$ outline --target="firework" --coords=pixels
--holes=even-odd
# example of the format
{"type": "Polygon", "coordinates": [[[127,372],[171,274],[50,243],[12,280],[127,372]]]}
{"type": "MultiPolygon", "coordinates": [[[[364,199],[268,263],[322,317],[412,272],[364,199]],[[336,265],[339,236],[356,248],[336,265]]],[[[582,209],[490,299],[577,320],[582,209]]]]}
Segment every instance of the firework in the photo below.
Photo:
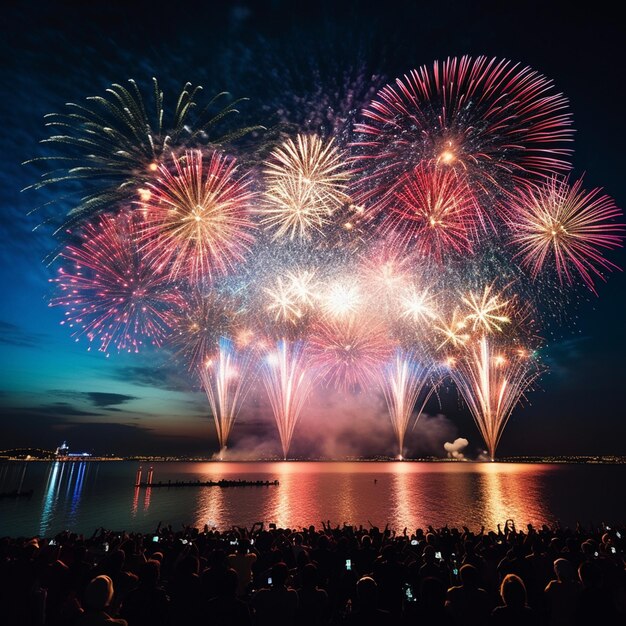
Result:
{"type": "Polygon", "coordinates": [[[311,361],[316,368],[318,378],[327,385],[331,384],[344,392],[360,388],[364,389],[375,379],[381,363],[389,359],[393,346],[392,342],[383,323],[364,322],[353,317],[347,319],[323,321],[317,325],[310,338],[311,361]]]}
{"type": "Polygon", "coordinates": [[[501,294],[493,293],[493,285],[486,285],[480,295],[472,291],[462,298],[462,302],[469,310],[465,317],[465,321],[471,322],[472,330],[475,331],[478,329],[490,333],[496,331],[502,331],[502,325],[510,323],[511,319],[508,313],[510,306],[510,300],[501,300],[501,294]]]}
{"type": "Polygon", "coordinates": [[[402,458],[404,453],[404,439],[409,422],[418,399],[425,385],[429,382],[431,367],[418,362],[411,353],[398,350],[393,360],[382,369],[380,381],[388,408],[392,425],[398,444],[399,457],[402,458]]]}
{"type": "Polygon", "coordinates": [[[249,356],[235,351],[232,341],[222,338],[219,343],[218,351],[199,366],[199,373],[202,384],[209,400],[217,432],[221,459],[226,448],[230,432],[249,388],[249,373],[251,362],[249,356]]]}
{"type": "Polygon", "coordinates": [[[267,311],[270,313],[276,322],[286,322],[295,323],[304,316],[304,311],[297,293],[289,279],[285,280],[282,276],[278,276],[275,281],[273,287],[263,288],[268,299],[267,311]]]}
{"type": "Polygon", "coordinates": [[[118,204],[135,200],[147,181],[151,179],[166,154],[179,148],[208,143],[222,145],[259,127],[249,127],[221,135],[214,135],[215,126],[227,116],[237,112],[235,107],[239,100],[215,111],[215,105],[226,93],[218,94],[197,116],[191,113],[197,109],[200,88],[187,83],[178,97],[171,118],[164,107],[164,98],[157,81],[153,79],[154,95],[153,110],[147,110],[142,94],[134,80],[129,80],[129,87],[113,84],[104,96],[89,97],[86,104],[67,103],[68,113],[45,115],[46,125],[55,133],[42,142],[64,151],[60,156],[48,156],[30,161],[43,161],[50,164],[50,169],[39,182],[30,187],[37,189],[52,185],[80,182],[80,197],[69,213],[68,224],[118,204]]]}
{"type": "Polygon", "coordinates": [[[391,204],[383,223],[384,229],[392,232],[394,243],[399,249],[414,250],[422,257],[433,258],[441,263],[445,255],[453,252],[460,253],[470,253],[472,249],[471,235],[477,212],[477,203],[466,181],[452,169],[439,167],[428,167],[420,165],[404,177],[404,183],[398,188],[396,201],[391,204]]]}
{"type": "Polygon", "coordinates": [[[457,348],[464,345],[470,338],[466,316],[461,315],[458,308],[454,309],[449,324],[441,319],[438,324],[433,327],[435,331],[443,335],[443,340],[437,348],[439,350],[448,345],[453,348],[457,348]]]}
{"type": "Polygon", "coordinates": [[[271,153],[270,159],[266,162],[265,178],[266,186],[264,206],[259,211],[261,215],[261,223],[267,228],[274,231],[274,240],[283,237],[305,239],[310,236],[311,231],[319,231],[331,222],[331,215],[350,200],[344,192],[348,176],[345,169],[343,154],[335,147],[333,138],[326,142],[314,135],[298,135],[295,142],[289,139],[271,153]]]}
{"type": "Polygon", "coordinates": [[[177,317],[171,340],[172,347],[177,357],[188,367],[189,371],[200,371],[205,363],[210,359],[222,337],[234,337],[239,344],[249,343],[250,339],[243,325],[245,309],[238,299],[228,294],[213,290],[207,294],[195,289],[191,294],[186,296],[186,305],[177,317]]]}
{"type": "Polygon", "coordinates": [[[312,381],[307,368],[307,354],[303,343],[291,343],[283,339],[278,342],[274,350],[266,355],[263,371],[263,378],[279,433],[284,459],[287,457],[294,431],[303,407],[311,388],[312,381]]]}
{"type": "Polygon", "coordinates": [[[147,185],[152,194],[146,208],[146,225],[143,233],[146,249],[155,264],[168,266],[172,278],[185,277],[192,283],[199,283],[205,278],[211,279],[220,274],[226,274],[237,262],[242,260],[254,239],[252,234],[253,226],[250,217],[250,203],[253,197],[250,187],[250,179],[244,176],[237,178],[235,160],[213,151],[205,162],[201,150],[186,151],[183,158],[172,157],[174,165],[172,172],[166,165],[159,166],[158,182],[147,185]]]}
{"type": "Polygon", "coordinates": [[[327,317],[334,318],[346,318],[356,313],[362,301],[362,295],[359,286],[354,280],[342,279],[330,284],[321,296],[321,304],[323,312],[327,317]]]}
{"type": "Polygon", "coordinates": [[[138,248],[137,239],[138,228],[136,219],[128,215],[105,215],[95,223],[90,223],[78,232],[78,243],[67,246],[61,254],[66,263],[54,281],[62,294],[51,300],[51,306],[63,306],[66,310],[64,323],[75,329],[74,337],[86,336],[89,341],[99,343],[99,350],[108,353],[112,346],[121,351],[137,352],[144,343],[160,345],[169,333],[183,304],[178,291],[169,284],[168,277],[162,268],[151,266],[138,248]]]}
{"type": "Polygon", "coordinates": [[[618,267],[603,256],[602,250],[618,248],[622,245],[624,225],[611,221],[623,215],[612,199],[597,189],[587,192],[582,189],[582,178],[570,186],[567,178],[553,176],[542,187],[527,186],[512,199],[508,208],[513,244],[518,246],[523,265],[531,270],[532,277],[536,277],[547,263],[553,263],[561,281],[573,282],[573,271],[577,272],[588,287],[595,292],[593,278],[598,277],[604,280],[603,270],[609,271],[618,267]]]}
{"type": "Polygon", "coordinates": [[[565,158],[572,152],[564,144],[572,139],[571,120],[565,96],[554,91],[552,82],[533,70],[505,60],[464,57],[434,63],[432,68],[423,66],[396,80],[396,85],[386,85],[363,112],[364,121],[356,126],[357,134],[355,163],[357,171],[353,188],[357,201],[382,209],[394,201],[397,189],[402,185],[403,175],[422,163],[430,163],[464,172],[481,187],[500,189],[507,186],[512,175],[515,180],[571,169],[565,158]]]}
{"type": "Polygon", "coordinates": [[[412,286],[400,295],[401,318],[417,323],[428,323],[438,318],[436,294],[432,293],[430,288],[419,289],[414,285],[410,285],[412,286]]]}
{"type": "Polygon", "coordinates": [[[539,375],[540,370],[532,359],[527,357],[527,353],[519,348],[513,351],[511,355],[497,349],[486,336],[466,348],[458,359],[449,360],[448,364],[451,368],[451,375],[467,404],[487,447],[489,456],[493,461],[498,444],[511,413],[525,392],[539,375]]]}

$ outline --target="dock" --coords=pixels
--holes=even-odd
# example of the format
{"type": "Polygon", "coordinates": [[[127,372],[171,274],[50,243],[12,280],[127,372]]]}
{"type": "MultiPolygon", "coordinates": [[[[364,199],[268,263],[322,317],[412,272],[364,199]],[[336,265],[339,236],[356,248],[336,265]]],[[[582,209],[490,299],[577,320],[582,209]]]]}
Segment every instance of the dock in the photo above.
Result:
{"type": "Polygon", "coordinates": [[[169,480],[166,482],[161,481],[157,482],[138,482],[135,486],[141,488],[171,488],[194,487],[219,487],[223,488],[238,487],[259,487],[278,486],[280,481],[276,480],[272,481],[266,480],[267,481],[258,480],[256,481],[242,480],[196,481],[173,481],[169,480]]]}

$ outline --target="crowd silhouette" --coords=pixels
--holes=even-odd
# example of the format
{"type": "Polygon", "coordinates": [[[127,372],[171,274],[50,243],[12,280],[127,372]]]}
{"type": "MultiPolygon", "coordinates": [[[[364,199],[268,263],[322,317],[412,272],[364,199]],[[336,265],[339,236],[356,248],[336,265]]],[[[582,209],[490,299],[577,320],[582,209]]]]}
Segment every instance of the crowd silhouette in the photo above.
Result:
{"type": "Polygon", "coordinates": [[[386,528],[323,524],[295,529],[269,528],[260,522],[249,528],[224,529],[161,526],[151,535],[97,529],[90,538],[65,531],[52,538],[4,538],[0,540],[0,624],[8,626],[196,626],[318,626],[329,625],[368,626],[396,624],[486,626],[496,625],[565,626],[626,624],[626,528],[544,526],[519,528],[510,520],[491,531],[443,527],[396,532],[386,528]]]}

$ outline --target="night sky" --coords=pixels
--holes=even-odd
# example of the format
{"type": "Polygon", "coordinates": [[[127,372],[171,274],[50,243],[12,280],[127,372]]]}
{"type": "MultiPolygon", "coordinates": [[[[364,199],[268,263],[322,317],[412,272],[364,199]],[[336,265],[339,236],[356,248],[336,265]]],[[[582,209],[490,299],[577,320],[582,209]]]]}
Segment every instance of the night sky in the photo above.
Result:
{"type": "MultiPolygon", "coordinates": [[[[78,2],[15,2],[1,12],[0,61],[0,160],[0,449],[25,446],[53,448],[66,438],[73,448],[99,452],[210,455],[218,447],[205,395],[194,389],[164,350],[141,355],[89,352],[85,341],[75,342],[62,325],[63,310],[48,307],[54,270],[43,262],[56,246],[51,233],[69,207],[62,200],[29,215],[34,208],[60,196],[56,190],[19,192],[42,174],[36,165],[20,165],[28,159],[45,154],[43,116],[132,78],[148,88],[151,76],[157,76],[170,103],[186,81],[203,85],[209,95],[224,90],[251,100],[241,105],[241,121],[273,127],[279,118],[292,131],[317,129],[329,123],[320,94],[332,105],[348,75],[366,92],[371,83],[381,85],[415,67],[449,56],[468,54],[511,58],[544,73],[569,98],[575,126],[574,175],[585,174],[586,188],[601,186],[623,209],[626,205],[624,169],[624,71],[626,36],[622,20],[608,3],[513,2],[294,2],[276,0],[272,2],[78,2]]],[[[530,404],[515,411],[501,442],[499,455],[626,454],[624,375],[626,276],[616,271],[598,288],[599,298],[583,288],[563,292],[563,318],[551,322],[543,355],[550,371],[529,396],[530,404]]],[[[348,418],[338,425],[323,414],[332,401],[307,409],[295,434],[293,452],[300,456],[390,453],[394,443],[378,397],[341,401],[348,418]],[[378,411],[376,428],[368,421],[378,411]]],[[[467,437],[474,452],[481,444],[468,412],[451,392],[443,392],[440,403],[427,406],[430,416],[409,436],[409,452],[443,455],[442,441],[457,436],[467,437]]],[[[233,449],[278,452],[278,439],[261,396],[256,394],[233,429],[233,449]]],[[[626,266],[624,249],[608,255],[619,266],[626,266]]]]}

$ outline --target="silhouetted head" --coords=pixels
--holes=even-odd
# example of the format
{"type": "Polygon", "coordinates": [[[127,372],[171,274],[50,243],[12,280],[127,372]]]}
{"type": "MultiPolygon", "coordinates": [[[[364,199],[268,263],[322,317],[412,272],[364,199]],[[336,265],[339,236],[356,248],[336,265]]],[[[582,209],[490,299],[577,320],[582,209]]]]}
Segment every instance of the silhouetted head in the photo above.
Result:
{"type": "Polygon", "coordinates": [[[422,582],[420,588],[420,600],[423,608],[429,610],[436,609],[440,609],[444,606],[445,600],[446,589],[443,583],[438,578],[432,577],[427,577],[422,582]]]}
{"type": "Polygon", "coordinates": [[[104,611],[111,601],[114,593],[113,582],[109,576],[101,575],[91,580],[84,591],[83,604],[85,609],[95,611],[104,611]]]}
{"type": "Polygon", "coordinates": [[[560,558],[554,561],[554,571],[557,578],[560,582],[571,582],[574,578],[574,568],[568,559],[560,558]]]}
{"type": "Polygon", "coordinates": [[[464,564],[460,569],[460,575],[461,581],[464,586],[469,587],[476,588],[479,584],[479,573],[477,569],[473,565],[469,564],[464,564]]]}
{"type": "Polygon", "coordinates": [[[368,576],[364,576],[357,581],[356,589],[358,602],[361,607],[375,607],[377,603],[377,584],[374,579],[368,576]]]}
{"type": "Polygon", "coordinates": [[[426,545],[423,552],[423,556],[425,563],[429,564],[433,564],[435,561],[435,548],[431,545],[426,545]]]}
{"type": "Polygon", "coordinates": [[[312,563],[308,563],[302,568],[301,572],[301,576],[302,586],[305,588],[315,588],[317,584],[318,580],[318,570],[316,566],[312,563]]]}
{"type": "Polygon", "coordinates": [[[284,562],[280,562],[275,564],[272,568],[272,577],[273,585],[278,587],[285,585],[287,580],[289,571],[287,566],[284,562]]]}
{"type": "Polygon", "coordinates": [[[520,577],[514,574],[507,574],[503,580],[500,589],[500,594],[505,605],[512,608],[521,608],[525,606],[527,597],[525,585],[520,577]]]}
{"type": "Polygon", "coordinates": [[[160,577],[160,562],[152,559],[143,564],[140,571],[140,583],[145,586],[150,587],[157,587],[160,577]]]}

